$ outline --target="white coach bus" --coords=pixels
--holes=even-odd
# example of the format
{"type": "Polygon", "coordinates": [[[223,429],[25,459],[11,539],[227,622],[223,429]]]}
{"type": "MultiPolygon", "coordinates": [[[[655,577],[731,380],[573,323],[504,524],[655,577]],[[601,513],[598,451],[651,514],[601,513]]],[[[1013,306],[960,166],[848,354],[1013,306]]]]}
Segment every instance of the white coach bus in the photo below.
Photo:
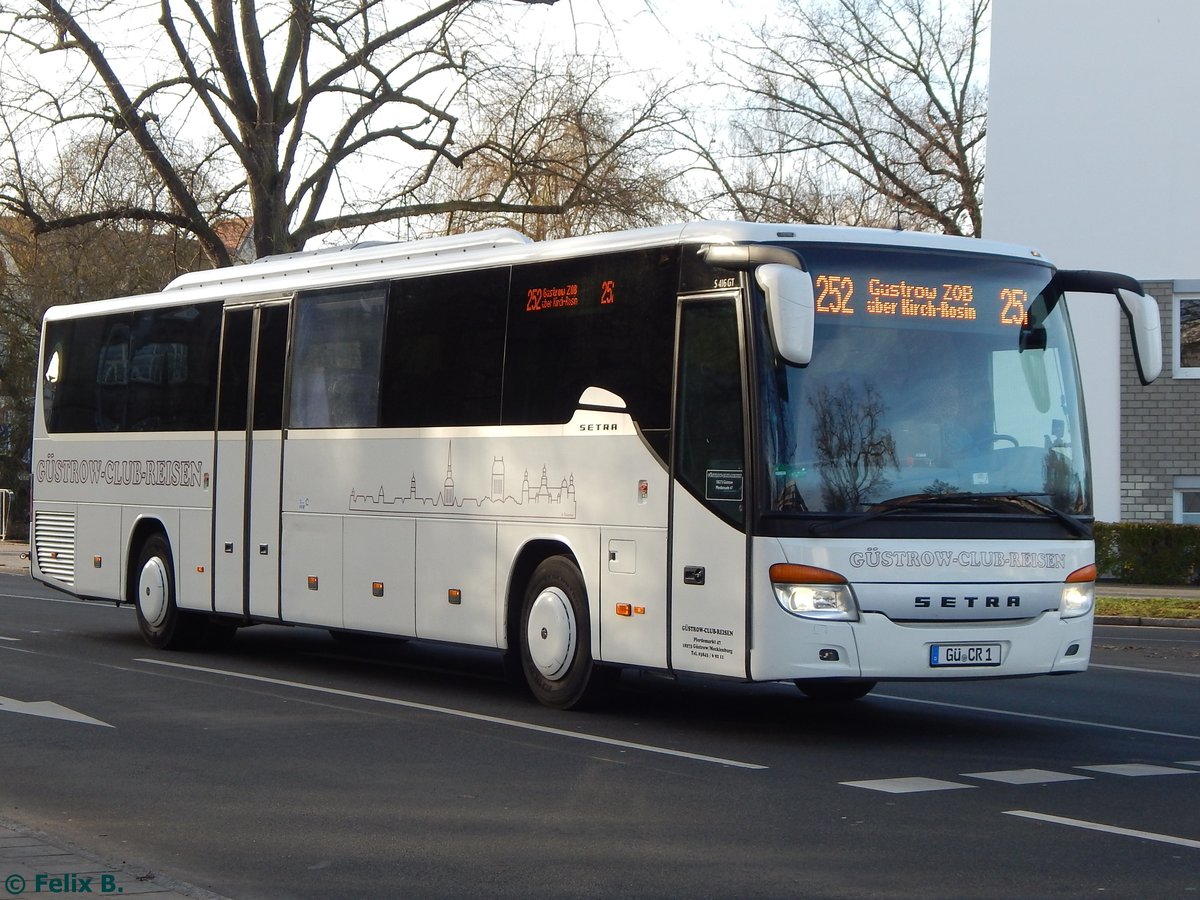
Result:
{"type": "Polygon", "coordinates": [[[1127,313],[1144,382],[1162,367],[1158,309],[1130,277],[1057,270],[1034,251],[976,240],[868,230],[705,222],[534,244],[514,231],[304,253],[180,277],[159,294],[52,308],[44,318],[33,461],[33,576],[77,596],[135,604],[143,637],[156,648],[192,647],[255,623],[292,624],[502,649],[543,704],[571,708],[622,666],[759,681],[791,680],[813,698],[855,699],[881,680],[936,680],[1082,672],[1088,665],[1093,618],[1092,490],[1083,402],[1063,291],[1105,293],[1127,313]]]}

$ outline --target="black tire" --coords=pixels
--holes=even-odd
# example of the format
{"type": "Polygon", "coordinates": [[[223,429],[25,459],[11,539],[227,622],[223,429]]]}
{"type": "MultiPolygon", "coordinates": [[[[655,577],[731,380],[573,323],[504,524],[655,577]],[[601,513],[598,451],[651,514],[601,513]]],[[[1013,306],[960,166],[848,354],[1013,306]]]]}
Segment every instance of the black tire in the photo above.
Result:
{"type": "Polygon", "coordinates": [[[823,702],[849,702],[860,699],[868,694],[876,686],[877,682],[871,681],[851,681],[797,680],[796,685],[806,696],[813,700],[823,702]]]}
{"type": "Polygon", "coordinates": [[[571,709],[588,700],[602,679],[595,678],[597,667],[592,659],[590,643],[590,620],[586,591],[581,573],[575,564],[566,558],[557,556],[546,559],[536,569],[525,591],[519,633],[520,659],[526,682],[536,699],[544,705],[556,709],[571,709]]]}
{"type": "Polygon", "coordinates": [[[160,533],[151,536],[142,544],[135,567],[131,572],[130,584],[136,609],[139,628],[146,643],[157,649],[177,650],[193,647],[203,638],[206,622],[194,614],[181,611],[177,606],[173,560],[168,542],[160,533]]]}

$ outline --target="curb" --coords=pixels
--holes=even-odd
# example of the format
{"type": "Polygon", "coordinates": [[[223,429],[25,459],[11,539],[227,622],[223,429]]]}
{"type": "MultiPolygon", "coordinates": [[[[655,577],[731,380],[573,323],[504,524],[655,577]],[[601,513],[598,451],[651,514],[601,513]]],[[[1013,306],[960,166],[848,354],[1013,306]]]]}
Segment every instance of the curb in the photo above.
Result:
{"type": "Polygon", "coordinates": [[[62,838],[0,816],[0,872],[5,878],[3,896],[20,897],[72,893],[126,894],[156,900],[226,900],[223,895],[175,879],[141,865],[100,855],[62,838]]]}

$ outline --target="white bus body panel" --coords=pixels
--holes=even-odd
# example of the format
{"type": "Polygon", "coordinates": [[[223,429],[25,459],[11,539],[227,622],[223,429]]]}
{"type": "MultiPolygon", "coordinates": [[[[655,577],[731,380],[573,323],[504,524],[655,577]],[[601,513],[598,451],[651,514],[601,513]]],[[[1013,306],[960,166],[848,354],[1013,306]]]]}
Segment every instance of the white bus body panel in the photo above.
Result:
{"type": "Polygon", "coordinates": [[[667,664],[667,532],[665,527],[633,529],[603,527],[600,531],[600,571],[599,638],[597,658],[651,668],[665,668],[667,664]],[[622,604],[628,607],[629,615],[620,614],[617,607],[622,604]]]}
{"type": "Polygon", "coordinates": [[[1087,541],[1016,541],[842,540],[833,538],[822,541],[758,538],[754,544],[754,638],[750,675],[755,681],[833,677],[878,679],[982,678],[1083,671],[1088,664],[1094,615],[1061,619],[1057,602],[1067,575],[1092,562],[1092,544],[1087,541]],[[777,601],[767,571],[776,562],[808,564],[847,576],[863,612],[859,622],[826,622],[798,617],[785,611],[777,601]],[[929,658],[934,644],[999,644],[1001,665],[934,667],[929,658]],[[821,661],[820,650],[837,650],[837,660],[821,661]],[[964,565],[963,561],[988,561],[988,566],[964,565]],[[986,606],[988,595],[999,598],[995,607],[986,606]],[[1017,598],[1018,606],[1009,606],[1010,598],[1017,598]]]}
{"type": "Polygon", "coordinates": [[[717,517],[677,483],[674,488],[671,589],[672,593],[671,662],[674,670],[746,678],[747,621],[746,616],[746,535],[717,517]],[[703,583],[689,583],[684,572],[691,567],[703,567],[703,583]]]}
{"type": "Polygon", "coordinates": [[[265,618],[279,617],[280,601],[279,592],[281,560],[280,532],[281,526],[280,506],[282,431],[255,431],[253,435],[252,470],[252,486],[248,513],[250,517],[249,540],[246,551],[249,556],[249,571],[248,608],[251,616],[265,618]]]}
{"type": "Polygon", "coordinates": [[[32,570],[34,577],[84,597],[116,600],[124,598],[126,568],[135,564],[130,543],[135,527],[144,520],[154,520],[165,531],[172,547],[181,608],[210,609],[209,558],[212,506],[212,433],[185,433],[152,440],[136,435],[61,436],[55,439],[52,452],[39,425],[35,430],[34,458],[31,472],[36,502],[31,530],[32,570]],[[51,527],[61,521],[62,529],[51,527]]]}
{"type": "Polygon", "coordinates": [[[501,594],[497,587],[497,526],[495,522],[478,522],[451,520],[420,520],[416,526],[417,560],[416,609],[416,631],[418,637],[492,647],[498,646],[498,625],[501,594]]]}
{"type": "Polygon", "coordinates": [[[214,483],[215,507],[215,544],[213,548],[213,577],[214,591],[211,603],[216,611],[241,615],[244,611],[244,563],[246,550],[244,538],[246,475],[245,434],[240,432],[219,432],[216,439],[216,465],[214,483]]]}
{"type": "Polygon", "coordinates": [[[348,629],[383,633],[409,637],[416,636],[415,576],[416,564],[416,522],[409,518],[348,516],[343,519],[343,582],[342,586],[343,626],[348,629]]]}
{"type": "Polygon", "coordinates": [[[210,610],[212,606],[212,509],[181,508],[179,512],[179,541],[172,544],[176,558],[177,603],[183,608],[210,610]]]}
{"type": "Polygon", "coordinates": [[[124,552],[122,535],[129,533],[122,528],[123,509],[115,505],[86,503],[75,506],[76,524],[76,545],[74,587],[82,595],[94,597],[119,597],[124,589],[121,577],[124,552]]]}
{"type": "Polygon", "coordinates": [[[593,655],[600,660],[659,667],[666,665],[666,528],[668,476],[624,412],[580,410],[567,425],[504,428],[292,430],[285,441],[282,487],[282,614],[288,622],[505,648],[508,603],[521,604],[522,595],[510,589],[510,574],[523,549],[536,542],[552,543],[575,558],[583,575],[592,614],[593,655]],[[616,612],[620,602],[643,610],[627,617],[616,612]]]}
{"type": "Polygon", "coordinates": [[[282,584],[280,590],[281,617],[285,622],[320,626],[338,629],[344,628],[343,599],[344,570],[343,549],[343,516],[317,513],[299,514],[285,512],[282,517],[282,584]]]}

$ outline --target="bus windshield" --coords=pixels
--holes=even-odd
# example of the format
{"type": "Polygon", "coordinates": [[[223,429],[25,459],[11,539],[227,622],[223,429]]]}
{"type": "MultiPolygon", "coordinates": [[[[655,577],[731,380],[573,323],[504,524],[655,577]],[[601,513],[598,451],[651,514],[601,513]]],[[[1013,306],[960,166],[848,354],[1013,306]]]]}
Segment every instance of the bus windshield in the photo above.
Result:
{"type": "Polygon", "coordinates": [[[765,329],[760,331],[759,382],[763,463],[769,492],[767,507],[773,514],[860,514],[904,506],[928,510],[977,507],[992,497],[996,507],[1084,517],[1091,514],[1091,492],[1079,383],[1065,304],[1044,292],[1054,271],[1042,262],[911,250],[796,245],[814,280],[817,310],[813,360],[805,367],[784,364],[772,350],[765,329]]]}

